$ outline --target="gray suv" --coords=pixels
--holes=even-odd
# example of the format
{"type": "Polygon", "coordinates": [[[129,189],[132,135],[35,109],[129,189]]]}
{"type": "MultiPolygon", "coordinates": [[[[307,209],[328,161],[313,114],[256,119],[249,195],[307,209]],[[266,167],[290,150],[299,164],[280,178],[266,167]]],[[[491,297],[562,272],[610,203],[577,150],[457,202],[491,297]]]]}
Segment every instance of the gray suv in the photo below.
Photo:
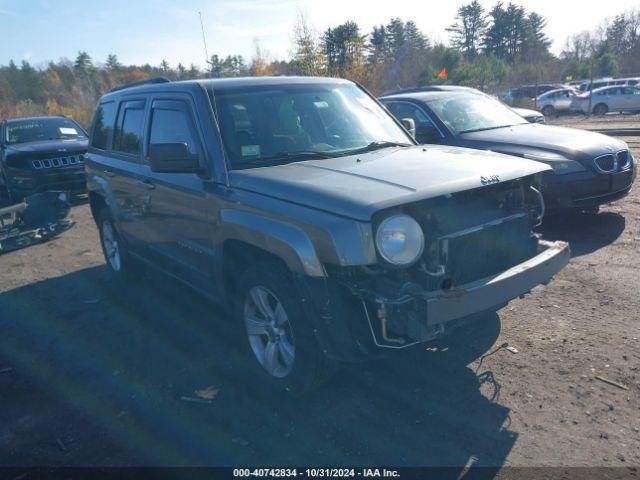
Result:
{"type": "Polygon", "coordinates": [[[175,82],[155,81],[106,94],[97,105],[86,166],[90,203],[109,268],[118,276],[129,274],[140,260],[180,280],[218,302],[232,314],[230,324],[220,326],[236,333],[258,376],[282,386],[304,388],[340,361],[356,361],[436,339],[462,320],[487,318],[478,313],[493,311],[550,279],[570,260],[568,244],[543,242],[531,233],[545,209],[537,184],[541,174],[551,169],[545,164],[488,152],[444,146],[420,146],[374,97],[352,82],[330,78],[264,77],[175,82]]]}

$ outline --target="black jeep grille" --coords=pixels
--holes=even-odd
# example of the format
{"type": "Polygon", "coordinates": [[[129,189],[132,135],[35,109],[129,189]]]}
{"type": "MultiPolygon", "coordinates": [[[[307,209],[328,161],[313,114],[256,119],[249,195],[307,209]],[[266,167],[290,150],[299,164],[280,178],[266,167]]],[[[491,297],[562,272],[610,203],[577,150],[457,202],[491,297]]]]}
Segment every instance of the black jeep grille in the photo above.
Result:
{"type": "Polygon", "coordinates": [[[32,160],[31,164],[36,170],[56,168],[65,167],[83,164],[83,159],[82,155],[69,155],[71,156],[66,156],[51,158],[32,160]]]}

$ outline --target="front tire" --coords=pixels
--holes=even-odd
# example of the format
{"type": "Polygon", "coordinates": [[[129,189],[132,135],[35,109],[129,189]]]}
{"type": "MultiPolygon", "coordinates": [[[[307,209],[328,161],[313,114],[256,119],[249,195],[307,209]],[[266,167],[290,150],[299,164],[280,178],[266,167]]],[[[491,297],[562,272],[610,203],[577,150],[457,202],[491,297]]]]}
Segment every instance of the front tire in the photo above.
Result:
{"type": "Polygon", "coordinates": [[[551,105],[547,105],[544,107],[543,108],[541,113],[547,117],[551,117],[554,116],[555,112],[555,108],[551,105]]]}
{"type": "Polygon", "coordinates": [[[608,111],[608,107],[607,105],[603,103],[599,103],[594,107],[593,112],[595,115],[599,115],[600,116],[605,115],[608,111]]]}
{"type": "Polygon", "coordinates": [[[318,346],[310,319],[306,317],[301,297],[290,273],[280,263],[267,261],[258,263],[247,269],[240,277],[235,304],[235,319],[245,338],[243,340],[246,360],[252,371],[252,378],[257,381],[250,386],[265,387],[298,392],[307,390],[328,376],[333,370],[334,364],[325,357],[318,346]]]}

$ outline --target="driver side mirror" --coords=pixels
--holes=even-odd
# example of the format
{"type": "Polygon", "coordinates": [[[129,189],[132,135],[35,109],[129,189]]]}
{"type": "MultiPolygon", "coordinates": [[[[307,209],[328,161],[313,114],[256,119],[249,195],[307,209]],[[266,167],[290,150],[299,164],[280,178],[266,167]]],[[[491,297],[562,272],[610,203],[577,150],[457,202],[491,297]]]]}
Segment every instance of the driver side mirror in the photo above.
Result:
{"type": "Polygon", "coordinates": [[[200,164],[198,155],[190,152],[186,142],[177,142],[175,143],[166,143],[150,144],[149,149],[149,162],[152,171],[160,173],[201,173],[203,169],[200,164]]]}
{"type": "Polygon", "coordinates": [[[424,144],[436,144],[441,142],[441,136],[438,130],[433,124],[428,124],[419,126],[416,131],[416,139],[419,143],[424,144]]]}
{"type": "Polygon", "coordinates": [[[416,130],[415,121],[411,118],[402,118],[400,121],[403,126],[411,135],[415,140],[416,134],[416,130]]]}

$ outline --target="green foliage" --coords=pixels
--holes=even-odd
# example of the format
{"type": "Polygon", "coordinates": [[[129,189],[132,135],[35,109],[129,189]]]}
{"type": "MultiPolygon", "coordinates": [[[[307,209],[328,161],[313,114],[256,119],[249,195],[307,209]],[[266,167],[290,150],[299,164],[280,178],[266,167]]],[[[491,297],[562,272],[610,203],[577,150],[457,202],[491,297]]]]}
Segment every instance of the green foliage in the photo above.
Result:
{"type": "Polygon", "coordinates": [[[451,34],[451,43],[453,47],[459,50],[467,56],[472,58],[476,56],[480,53],[480,47],[484,38],[488,24],[487,17],[484,9],[478,0],[474,0],[469,4],[459,7],[455,22],[447,29],[451,34]]]}
{"type": "Polygon", "coordinates": [[[209,68],[210,76],[214,78],[231,77],[236,77],[246,75],[248,74],[248,68],[245,63],[244,59],[242,55],[229,55],[222,59],[217,55],[213,54],[209,62],[209,68]]]}
{"type": "Polygon", "coordinates": [[[496,91],[523,83],[563,81],[568,75],[576,79],[640,72],[640,10],[624,11],[592,32],[582,32],[569,37],[559,58],[554,57],[549,51],[550,42],[545,33],[546,21],[542,16],[519,5],[499,2],[486,12],[478,0],[472,0],[458,8],[455,20],[449,28],[450,46],[432,43],[413,21],[391,18],[388,23],[375,26],[370,33],[363,32],[354,20],[327,29],[322,35],[316,35],[304,16],[300,14],[294,27],[291,57],[288,61],[273,61],[256,45],[256,51],[248,65],[241,55],[211,56],[204,72],[196,66],[179,64],[174,68],[164,59],[159,65],[123,65],[115,54],[109,54],[103,63],[95,62],[87,52],[81,50],[73,61],[65,59],[36,68],[25,60],[18,66],[13,60],[0,68],[0,117],[46,114],[64,114],[88,127],[97,98],[114,87],[156,76],[165,76],[172,80],[186,80],[207,77],[234,77],[248,75],[327,75],[344,77],[361,82],[375,94],[394,89],[419,85],[458,84],[496,91]],[[446,78],[437,78],[442,69],[446,69],[446,78]]]}

